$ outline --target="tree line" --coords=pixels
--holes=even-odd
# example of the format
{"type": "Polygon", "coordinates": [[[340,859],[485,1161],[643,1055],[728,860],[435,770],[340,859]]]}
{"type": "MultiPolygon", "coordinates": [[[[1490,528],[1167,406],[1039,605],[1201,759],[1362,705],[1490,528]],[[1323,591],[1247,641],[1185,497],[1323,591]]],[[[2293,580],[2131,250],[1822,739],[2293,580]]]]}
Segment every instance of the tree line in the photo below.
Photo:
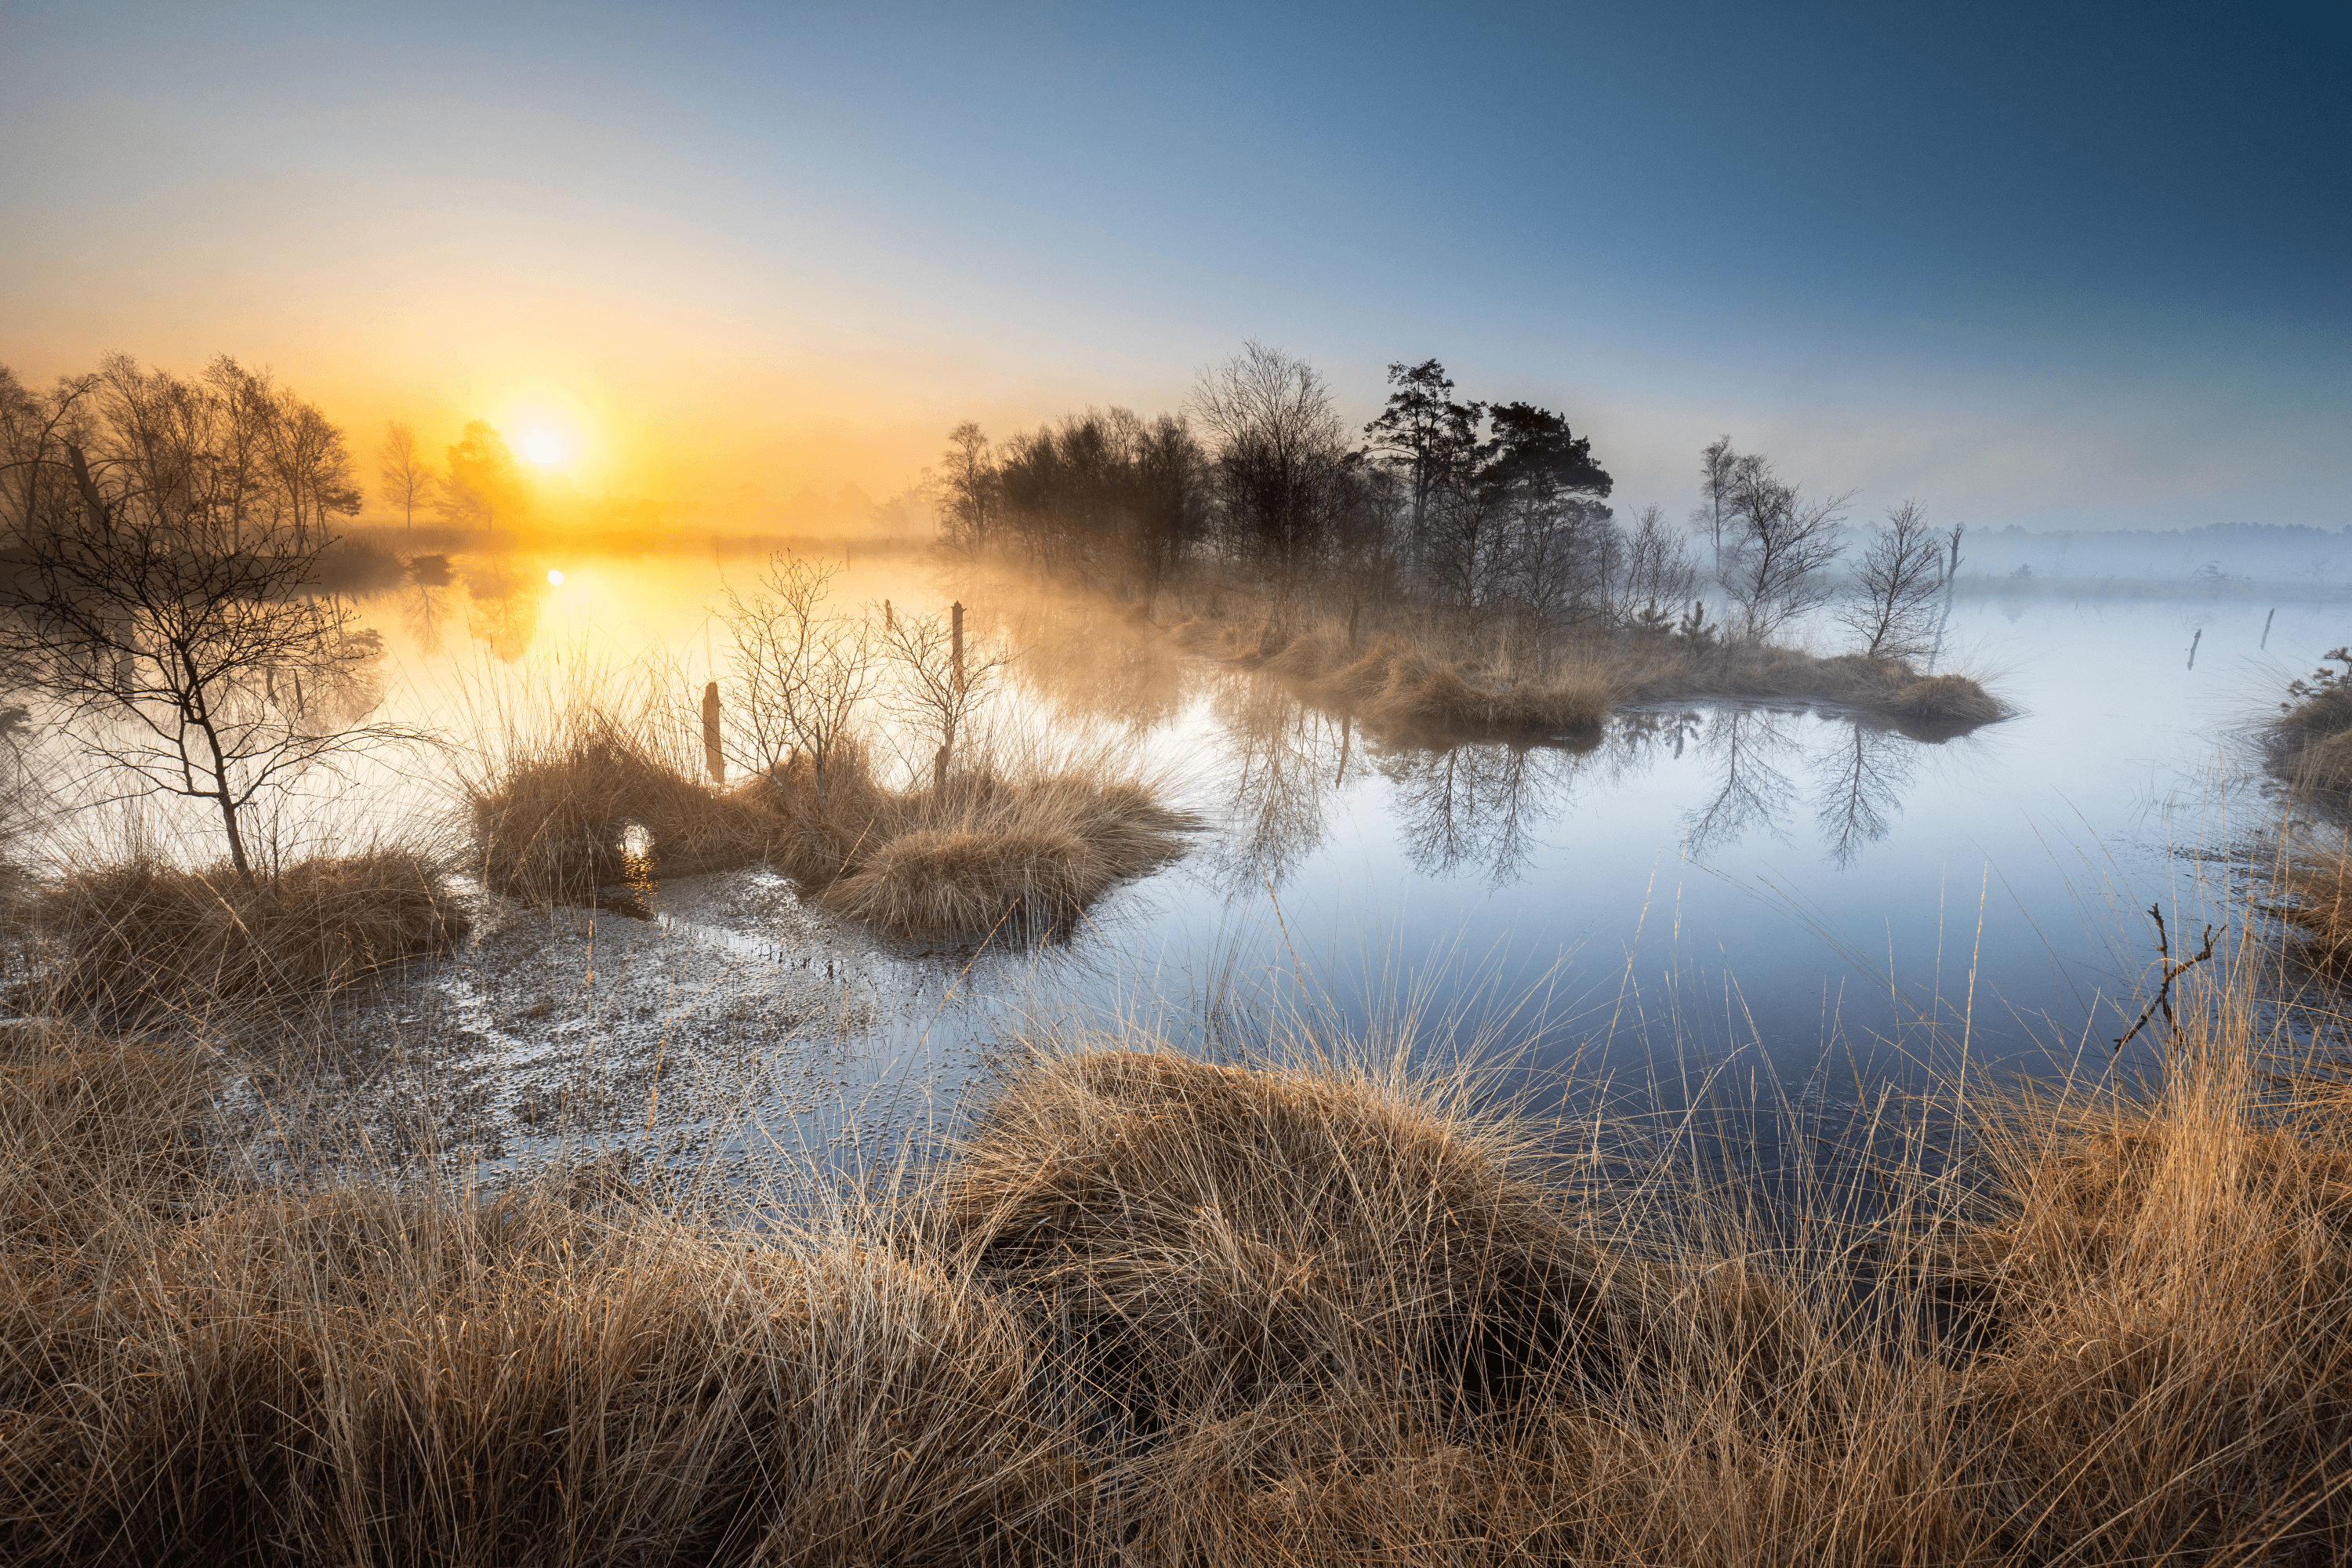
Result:
{"type": "Polygon", "coordinates": [[[1958,532],[1935,534],[1914,501],[1894,509],[1843,580],[1837,573],[1851,495],[1809,496],[1762,454],[1737,452],[1727,436],[1702,451],[1695,539],[1654,504],[1623,520],[1607,504],[1614,480],[1562,415],[1529,402],[1462,399],[1439,361],[1390,364],[1384,407],[1360,429],[1350,430],[1325,378],[1304,360],[1255,342],[1202,374],[1183,410],[1147,418],[1124,408],[1089,409],[994,442],[971,421],[953,429],[938,477],[942,534],[952,548],[1023,557],[1041,568],[1148,594],[1185,562],[1243,568],[1271,586],[1279,605],[1311,584],[1343,584],[1349,603],[1403,599],[1444,613],[1472,634],[1629,631],[1765,642],[1850,588],[1836,613],[1872,658],[1909,657],[1926,651],[1935,599],[1957,564],[1958,532]]]}

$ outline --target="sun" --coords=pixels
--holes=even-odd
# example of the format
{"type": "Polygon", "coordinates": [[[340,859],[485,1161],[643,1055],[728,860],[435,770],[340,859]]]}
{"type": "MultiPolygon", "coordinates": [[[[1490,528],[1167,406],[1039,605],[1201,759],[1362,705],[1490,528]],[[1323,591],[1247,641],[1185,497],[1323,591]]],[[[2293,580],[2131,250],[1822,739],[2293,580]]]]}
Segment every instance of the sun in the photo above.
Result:
{"type": "Polygon", "coordinates": [[[564,446],[560,437],[551,430],[540,429],[526,435],[521,443],[523,453],[532,462],[543,467],[558,464],[564,456],[564,446]]]}

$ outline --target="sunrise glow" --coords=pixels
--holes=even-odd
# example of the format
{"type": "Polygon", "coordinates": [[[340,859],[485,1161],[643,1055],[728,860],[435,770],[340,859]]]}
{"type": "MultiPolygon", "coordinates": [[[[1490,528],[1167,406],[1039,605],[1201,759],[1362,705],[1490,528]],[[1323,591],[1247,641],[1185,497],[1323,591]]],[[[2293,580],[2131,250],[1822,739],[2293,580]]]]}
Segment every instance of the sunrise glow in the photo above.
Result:
{"type": "Polygon", "coordinates": [[[522,453],[533,463],[542,467],[552,467],[562,462],[566,454],[565,445],[561,437],[551,430],[541,429],[526,434],[521,442],[522,453]]]}

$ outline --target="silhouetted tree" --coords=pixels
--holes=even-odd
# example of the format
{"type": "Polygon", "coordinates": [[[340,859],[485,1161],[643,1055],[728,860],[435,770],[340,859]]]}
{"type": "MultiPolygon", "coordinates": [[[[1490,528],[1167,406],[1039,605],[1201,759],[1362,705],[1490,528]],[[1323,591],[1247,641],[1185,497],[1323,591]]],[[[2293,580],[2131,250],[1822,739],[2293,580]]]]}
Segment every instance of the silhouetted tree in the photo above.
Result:
{"type": "Polygon", "coordinates": [[[63,458],[66,444],[89,445],[91,439],[89,402],[100,382],[95,374],[61,378],[45,394],[36,394],[24,387],[11,370],[0,365],[0,492],[8,498],[7,527],[23,530],[53,501],[73,489],[63,458]]]}
{"type": "Polygon", "coordinates": [[[379,477],[385,503],[401,510],[406,526],[413,529],[415,510],[430,496],[436,476],[424,460],[414,426],[402,422],[388,420],[379,449],[379,477]]]}
{"type": "Polygon", "coordinates": [[[440,482],[444,515],[460,526],[494,529],[501,519],[513,525],[528,511],[529,491],[520,468],[501,433],[483,419],[467,421],[459,441],[446,449],[446,472],[440,482]]]}
{"type": "Polygon", "coordinates": [[[1457,403],[1450,397],[1454,384],[1433,358],[1414,366],[1399,362],[1388,365],[1388,380],[1392,389],[1382,413],[1364,427],[1366,454],[1402,474],[1409,500],[1409,553],[1417,564],[1433,500],[1446,484],[1457,479],[1469,464],[1486,410],[1481,403],[1457,403]]]}
{"type": "Polygon", "coordinates": [[[1006,440],[997,477],[1006,532],[1024,542],[1034,559],[1061,570],[1139,573],[1151,584],[1202,535],[1209,516],[1204,458],[1182,418],[1165,415],[1148,422],[1125,408],[1091,410],[1006,440]]]}
{"type": "Polygon", "coordinates": [[[1310,364],[1282,352],[1251,341],[1233,358],[1203,374],[1196,386],[1192,406],[1215,442],[1215,473],[1229,545],[1239,554],[1274,571],[1277,600],[1286,600],[1295,589],[1299,572],[1322,553],[1344,500],[1348,443],[1328,387],[1310,364]]]}
{"type": "Polygon", "coordinates": [[[147,788],[205,802],[219,811],[233,868],[249,882],[255,872],[243,815],[259,796],[358,749],[412,736],[394,727],[357,725],[381,689],[371,673],[383,646],[336,598],[316,593],[321,557],[335,542],[321,523],[342,505],[334,487],[341,437],[308,405],[221,357],[197,380],[141,370],[125,356],[113,356],[93,381],[85,447],[69,441],[36,463],[68,481],[39,492],[40,510],[19,529],[0,597],[0,651],[20,662],[54,702],[78,745],[102,767],[128,773],[147,788]]]}
{"type": "Polygon", "coordinates": [[[941,458],[940,482],[946,510],[947,535],[951,545],[975,553],[991,547],[999,509],[999,479],[988,439],[978,424],[966,420],[950,432],[948,447],[941,458]]]}

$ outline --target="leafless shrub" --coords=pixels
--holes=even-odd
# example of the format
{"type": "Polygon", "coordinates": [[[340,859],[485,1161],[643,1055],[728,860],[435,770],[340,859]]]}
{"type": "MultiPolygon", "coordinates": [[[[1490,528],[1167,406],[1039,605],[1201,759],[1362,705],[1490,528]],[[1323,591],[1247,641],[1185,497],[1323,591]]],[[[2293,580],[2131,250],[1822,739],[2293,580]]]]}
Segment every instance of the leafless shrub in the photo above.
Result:
{"type": "Polygon", "coordinates": [[[835,763],[854,741],[856,721],[878,674],[872,626],[865,617],[831,615],[823,607],[838,566],[780,552],[747,592],[729,585],[726,621],[734,688],[726,710],[732,720],[730,741],[738,765],[762,776],[781,773],[797,753],[806,756],[820,802],[830,788],[835,763]]]}

